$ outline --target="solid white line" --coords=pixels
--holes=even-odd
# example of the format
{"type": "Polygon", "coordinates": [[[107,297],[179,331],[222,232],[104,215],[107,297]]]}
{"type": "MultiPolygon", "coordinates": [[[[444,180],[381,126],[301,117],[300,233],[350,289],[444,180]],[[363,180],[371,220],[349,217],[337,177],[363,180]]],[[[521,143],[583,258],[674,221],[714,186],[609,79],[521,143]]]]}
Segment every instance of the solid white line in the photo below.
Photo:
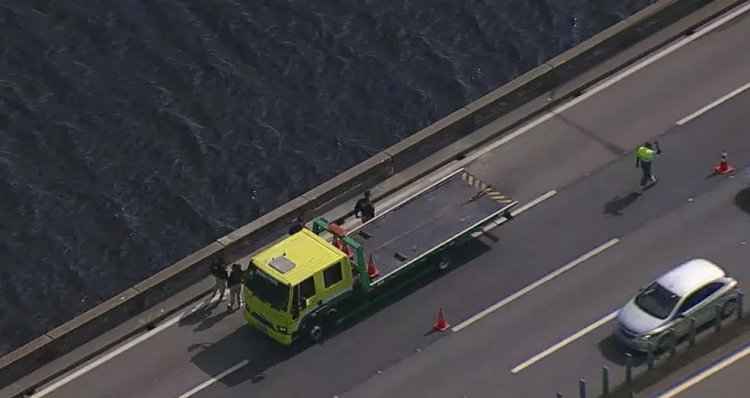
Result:
{"type": "Polygon", "coordinates": [[[511,370],[511,373],[516,374],[567,345],[616,317],[618,311],[615,311],[602,318],[571,336],[563,340],[551,347],[517,366],[511,370]]]}
{"type": "Polygon", "coordinates": [[[657,398],[671,398],[681,393],[708,378],[734,363],[740,360],[750,354],[750,347],[747,347],[723,360],[710,368],[661,395],[657,398]]]}
{"type": "MultiPolygon", "coordinates": [[[[557,194],[557,190],[551,190],[514,211],[511,211],[511,215],[514,217],[519,215],[528,210],[557,194]]],[[[476,238],[496,227],[502,225],[509,220],[502,216],[496,221],[491,223],[486,226],[480,231],[473,233],[472,237],[476,238]]]]}
{"type": "Polygon", "coordinates": [[[179,315],[173,317],[162,323],[153,329],[144,333],[109,352],[88,363],[84,366],[66,375],[33,394],[31,397],[38,398],[45,396],[55,391],[66,384],[82,376],[97,367],[119,355],[138,344],[157,334],[175,324],[186,317],[196,312],[196,311],[219,299],[217,298],[209,301],[205,299],[190,309],[185,311],[179,315]]]}
{"type": "Polygon", "coordinates": [[[245,366],[249,363],[249,360],[244,360],[239,363],[226,370],[204,382],[187,392],[179,396],[178,398],[187,398],[206,388],[212,384],[227,376],[232,373],[245,366]]]}
{"type": "Polygon", "coordinates": [[[619,238],[614,238],[609,241],[592,250],[580,257],[529,285],[468,319],[452,328],[452,332],[457,332],[463,329],[493,312],[503,307],[535,289],[540,286],[558,276],[611,247],[619,242],[619,238]]]}
{"type": "Polygon", "coordinates": [[[496,141],[471,154],[460,162],[459,166],[465,165],[517,137],[533,129],[546,121],[580,103],[670,54],[677,50],[709,33],[746,12],[750,9],[750,2],[721,17],[695,32],[690,36],[685,37],[646,58],[593,86],[579,96],[565,103],[496,141]]]}
{"type": "Polygon", "coordinates": [[[744,85],[734,90],[728,94],[701,108],[697,111],[679,120],[676,124],[681,126],[687,123],[712,109],[735,96],[750,88],[750,81],[744,85]]]}

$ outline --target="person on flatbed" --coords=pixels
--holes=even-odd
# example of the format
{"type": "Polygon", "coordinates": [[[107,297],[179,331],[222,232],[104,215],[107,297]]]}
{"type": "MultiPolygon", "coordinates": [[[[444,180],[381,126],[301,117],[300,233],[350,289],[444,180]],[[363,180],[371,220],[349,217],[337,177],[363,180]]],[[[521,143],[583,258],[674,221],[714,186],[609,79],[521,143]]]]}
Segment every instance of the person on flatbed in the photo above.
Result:
{"type": "Polygon", "coordinates": [[[354,210],[354,214],[356,218],[361,218],[363,224],[364,223],[374,218],[375,212],[374,204],[370,200],[371,193],[369,190],[364,192],[364,197],[357,201],[354,210]]]}

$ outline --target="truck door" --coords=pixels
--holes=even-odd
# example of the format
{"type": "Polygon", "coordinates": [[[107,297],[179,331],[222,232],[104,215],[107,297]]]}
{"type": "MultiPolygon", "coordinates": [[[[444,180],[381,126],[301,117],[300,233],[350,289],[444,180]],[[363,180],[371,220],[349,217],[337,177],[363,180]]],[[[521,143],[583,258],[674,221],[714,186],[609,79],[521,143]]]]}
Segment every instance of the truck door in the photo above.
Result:
{"type": "Polygon", "coordinates": [[[324,270],[322,271],[323,303],[326,303],[352,288],[352,280],[351,269],[346,259],[333,264],[324,270]]]}
{"type": "Polygon", "coordinates": [[[316,292],[314,277],[310,276],[294,287],[293,294],[292,310],[293,320],[295,321],[302,317],[317,307],[316,292]]]}

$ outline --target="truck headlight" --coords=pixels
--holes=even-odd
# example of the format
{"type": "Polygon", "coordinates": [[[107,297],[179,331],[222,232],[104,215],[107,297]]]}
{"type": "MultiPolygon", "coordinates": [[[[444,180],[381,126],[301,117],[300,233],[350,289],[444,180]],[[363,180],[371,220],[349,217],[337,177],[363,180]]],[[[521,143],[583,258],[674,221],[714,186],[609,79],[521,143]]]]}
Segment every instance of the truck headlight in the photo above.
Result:
{"type": "Polygon", "coordinates": [[[287,332],[287,328],[283,326],[277,326],[277,330],[280,332],[285,333],[287,332]]]}

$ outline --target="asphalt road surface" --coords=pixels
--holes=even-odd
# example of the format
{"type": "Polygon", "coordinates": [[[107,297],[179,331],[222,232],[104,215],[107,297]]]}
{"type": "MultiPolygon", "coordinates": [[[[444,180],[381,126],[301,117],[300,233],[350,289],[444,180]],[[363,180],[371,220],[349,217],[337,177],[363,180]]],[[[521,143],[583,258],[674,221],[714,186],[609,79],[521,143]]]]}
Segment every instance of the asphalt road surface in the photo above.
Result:
{"type": "Polygon", "coordinates": [[[666,390],[662,396],[666,398],[676,397],[685,398],[700,398],[711,396],[726,398],[743,398],[748,396],[748,388],[750,388],[750,381],[747,376],[750,369],[750,359],[747,355],[749,349],[746,345],[742,350],[737,351],[719,359],[715,365],[711,367],[678,385],[673,389],[666,390]]]}
{"type": "Polygon", "coordinates": [[[578,377],[596,381],[602,364],[619,373],[623,357],[610,338],[612,313],[642,286],[678,262],[694,257],[706,257],[719,263],[740,280],[750,284],[750,269],[743,266],[750,254],[750,218],[734,206],[731,199],[746,183],[743,175],[710,177],[722,149],[729,150],[729,162],[742,167],[750,158],[750,90],[739,90],[750,83],[750,18],[746,14],[642,66],[638,64],[623,78],[616,77],[606,88],[581,97],[563,111],[473,161],[466,168],[523,204],[533,203],[523,214],[462,247],[457,266],[449,273],[420,286],[316,346],[296,350],[283,348],[245,326],[240,312],[226,313],[223,304],[199,311],[89,371],[43,392],[49,397],[332,397],[437,397],[554,396],[555,391],[574,397],[578,377]],[[658,183],[640,196],[630,194],[639,180],[633,150],[646,139],[658,139],[664,151],[653,164],[658,183]],[[442,306],[454,329],[440,334],[431,330],[438,308],[442,306]]]}

